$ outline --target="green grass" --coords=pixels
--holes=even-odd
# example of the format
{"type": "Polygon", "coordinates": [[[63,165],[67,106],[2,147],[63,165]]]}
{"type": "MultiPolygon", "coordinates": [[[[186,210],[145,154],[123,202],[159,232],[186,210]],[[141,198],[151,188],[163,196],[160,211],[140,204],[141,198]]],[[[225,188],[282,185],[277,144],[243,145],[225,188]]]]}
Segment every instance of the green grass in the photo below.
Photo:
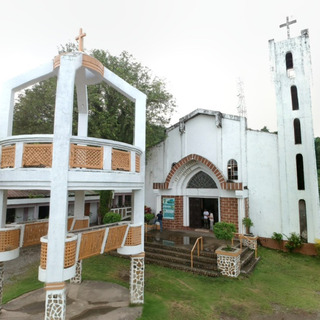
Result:
{"type": "MultiPolygon", "coordinates": [[[[299,309],[308,312],[320,312],[320,257],[309,257],[296,254],[283,253],[259,247],[260,262],[254,271],[249,277],[241,276],[237,279],[231,279],[223,277],[217,278],[211,278],[189,274],[180,271],[163,268],[155,265],[146,265],[145,280],[145,303],[141,320],[148,320],[167,319],[171,320],[206,319],[219,319],[223,315],[244,320],[255,314],[271,314],[275,306],[279,309],[288,311],[299,309]]],[[[83,279],[98,280],[113,282],[129,288],[129,276],[130,264],[129,260],[107,256],[97,256],[83,261],[83,279]]],[[[18,295],[42,286],[38,280],[35,267],[21,279],[16,278],[16,284],[4,287],[4,301],[7,301],[18,295]]]]}

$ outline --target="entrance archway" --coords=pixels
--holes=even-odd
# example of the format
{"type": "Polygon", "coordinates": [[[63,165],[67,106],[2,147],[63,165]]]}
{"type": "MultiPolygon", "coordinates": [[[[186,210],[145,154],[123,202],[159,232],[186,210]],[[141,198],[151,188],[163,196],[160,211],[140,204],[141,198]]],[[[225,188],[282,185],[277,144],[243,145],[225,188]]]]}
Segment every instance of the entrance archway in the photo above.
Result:
{"type": "Polygon", "coordinates": [[[216,198],[200,198],[190,197],[189,200],[189,226],[192,228],[202,228],[203,226],[203,213],[204,209],[206,209],[214,214],[214,223],[218,222],[219,218],[219,212],[218,199],[216,198]]]}

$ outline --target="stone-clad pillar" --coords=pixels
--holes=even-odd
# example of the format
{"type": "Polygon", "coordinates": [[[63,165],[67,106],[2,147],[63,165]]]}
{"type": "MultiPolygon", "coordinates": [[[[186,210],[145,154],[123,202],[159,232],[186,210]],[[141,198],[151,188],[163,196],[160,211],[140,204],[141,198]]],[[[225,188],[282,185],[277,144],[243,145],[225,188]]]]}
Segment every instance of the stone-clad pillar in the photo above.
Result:
{"type": "Polygon", "coordinates": [[[144,276],[145,262],[144,260],[145,254],[143,251],[143,253],[133,256],[131,256],[131,264],[130,285],[130,302],[134,304],[143,304],[144,302],[144,276]]]}
{"type": "Polygon", "coordinates": [[[3,291],[4,274],[4,263],[2,262],[0,262],[0,313],[2,308],[3,291]]]}
{"type": "Polygon", "coordinates": [[[66,293],[65,284],[66,283],[63,282],[59,283],[53,283],[47,284],[46,289],[45,287],[46,293],[46,303],[45,320],[63,320],[65,319],[66,311],[66,293]]]}
{"type": "Polygon", "coordinates": [[[82,260],[78,260],[80,261],[77,261],[76,266],[76,272],[75,277],[74,277],[70,279],[70,283],[75,284],[81,284],[82,282],[82,260]]]}

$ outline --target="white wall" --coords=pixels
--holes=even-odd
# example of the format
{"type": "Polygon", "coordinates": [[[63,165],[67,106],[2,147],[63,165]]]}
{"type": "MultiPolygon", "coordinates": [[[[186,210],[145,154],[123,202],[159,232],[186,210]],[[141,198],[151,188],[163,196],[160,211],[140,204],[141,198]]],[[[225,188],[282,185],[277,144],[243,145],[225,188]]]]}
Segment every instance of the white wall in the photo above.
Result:
{"type": "Polygon", "coordinates": [[[253,221],[254,225],[251,229],[255,235],[267,237],[271,237],[273,232],[282,232],[281,219],[280,194],[277,145],[277,135],[263,132],[247,130],[248,148],[247,162],[248,164],[248,177],[249,199],[249,213],[250,217],[253,221]]]}

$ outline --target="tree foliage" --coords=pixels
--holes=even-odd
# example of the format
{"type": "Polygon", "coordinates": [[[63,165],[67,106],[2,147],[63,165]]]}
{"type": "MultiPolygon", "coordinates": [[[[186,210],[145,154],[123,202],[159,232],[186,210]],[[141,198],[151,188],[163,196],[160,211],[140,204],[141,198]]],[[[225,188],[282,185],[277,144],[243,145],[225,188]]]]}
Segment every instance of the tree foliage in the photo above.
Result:
{"type": "MultiPolygon", "coordinates": [[[[165,127],[169,122],[175,107],[175,101],[172,95],[167,91],[165,82],[161,79],[154,77],[149,69],[138,62],[129,53],[124,51],[117,57],[104,50],[92,50],[91,55],[100,61],[103,65],[123,79],[147,95],[147,112],[146,116],[147,122],[147,147],[154,145],[165,138],[165,127]]],[[[134,113],[134,103],[105,83],[88,86],[89,117],[88,136],[99,138],[115,140],[129,143],[133,143],[134,113]]],[[[54,106],[55,102],[56,78],[41,82],[26,90],[19,95],[15,105],[13,134],[53,133],[54,106]]],[[[74,100],[73,133],[76,134],[77,128],[77,103],[75,94],[74,100]]],[[[66,52],[75,51],[75,45],[70,43],[60,47],[60,51],[66,52]]]]}

